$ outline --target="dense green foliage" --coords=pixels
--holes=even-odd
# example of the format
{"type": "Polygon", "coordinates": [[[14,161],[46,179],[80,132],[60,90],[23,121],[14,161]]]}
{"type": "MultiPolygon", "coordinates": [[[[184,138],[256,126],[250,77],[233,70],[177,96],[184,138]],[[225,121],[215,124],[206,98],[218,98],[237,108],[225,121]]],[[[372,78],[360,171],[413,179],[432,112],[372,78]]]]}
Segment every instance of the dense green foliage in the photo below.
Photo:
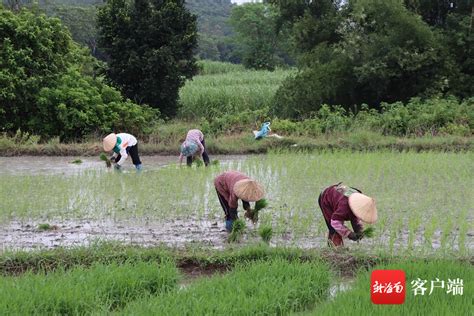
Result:
{"type": "Polygon", "coordinates": [[[303,310],[316,302],[325,298],[328,294],[330,276],[328,266],[320,262],[302,263],[297,261],[291,262],[276,259],[271,261],[263,261],[250,264],[240,264],[231,272],[223,276],[218,276],[208,279],[201,279],[183,290],[139,301],[131,304],[124,310],[123,314],[130,315],[149,315],[158,313],[168,315],[253,315],[258,314],[283,315],[293,311],[303,310]]]}
{"type": "Polygon", "coordinates": [[[106,84],[95,73],[96,62],[74,44],[68,32],[62,26],[59,19],[49,18],[42,14],[25,10],[16,13],[0,8],[0,37],[4,40],[0,50],[0,124],[6,133],[19,129],[43,136],[59,136],[63,139],[79,138],[97,131],[104,133],[114,129],[122,129],[132,121],[134,132],[144,132],[147,124],[154,119],[156,111],[132,103],[123,99],[119,92],[106,84]]]}
{"type": "Polygon", "coordinates": [[[196,17],[185,8],[184,1],[168,1],[136,0],[132,2],[121,0],[111,0],[99,9],[98,24],[100,28],[100,43],[108,57],[108,76],[121,90],[127,97],[141,104],[147,104],[158,109],[167,116],[173,116],[176,112],[176,105],[179,89],[184,83],[186,78],[191,78],[198,70],[192,53],[197,44],[196,17]]]}
{"type": "Polygon", "coordinates": [[[240,57],[242,64],[248,68],[269,70],[273,70],[276,66],[286,64],[289,60],[288,55],[284,53],[283,48],[287,42],[287,38],[282,30],[277,31],[277,25],[278,11],[274,6],[260,3],[250,3],[234,7],[231,14],[229,22],[234,27],[236,35],[234,41],[236,49],[236,55],[240,57]]]}
{"type": "Polygon", "coordinates": [[[197,25],[199,34],[198,47],[195,52],[198,58],[219,61],[238,62],[240,61],[236,55],[235,57],[233,44],[228,39],[233,33],[232,27],[229,25],[228,21],[231,11],[234,6],[230,0],[222,0],[218,1],[212,0],[188,0],[185,5],[191,12],[197,16],[197,25]]]}
{"type": "Polygon", "coordinates": [[[97,263],[88,268],[80,266],[70,270],[58,270],[49,274],[43,273],[36,274],[29,272],[18,277],[12,276],[1,277],[0,288],[1,295],[0,300],[0,314],[5,315],[21,314],[56,315],[80,315],[100,312],[104,313],[122,307],[130,301],[151,294],[157,294],[169,291],[176,287],[178,279],[178,272],[173,262],[168,260],[158,264],[151,262],[140,262],[119,264],[113,263],[107,265],[97,263]]]}
{"type": "Polygon", "coordinates": [[[459,97],[472,97],[473,78],[472,43],[470,10],[466,10],[466,5],[446,10],[443,14],[435,11],[436,19],[432,16],[432,8],[424,2],[410,1],[412,12],[399,0],[384,1],[366,0],[356,0],[345,2],[330,0],[306,2],[286,2],[274,1],[280,8],[280,24],[291,23],[297,51],[299,54],[300,70],[294,77],[287,79],[276,95],[273,107],[273,113],[281,117],[302,118],[312,111],[317,111],[322,104],[341,105],[347,109],[363,103],[379,110],[381,102],[407,101],[414,96],[426,97],[438,94],[453,94],[459,97]],[[430,24],[425,23],[418,14],[422,14],[430,24]]]}
{"type": "Polygon", "coordinates": [[[316,111],[304,113],[307,119],[298,121],[274,118],[271,102],[280,84],[294,72],[290,70],[262,71],[245,71],[232,64],[212,62],[200,63],[203,75],[196,76],[180,90],[180,104],[179,117],[194,121],[197,126],[207,134],[216,134],[234,132],[248,132],[252,129],[258,129],[263,121],[270,119],[272,123],[271,127],[274,132],[289,136],[316,136],[324,134],[351,132],[363,130],[385,135],[406,136],[415,136],[448,134],[464,136],[471,136],[474,130],[474,98],[458,101],[455,97],[426,99],[412,98],[407,102],[381,103],[379,112],[364,105],[352,110],[347,110],[340,106],[331,106],[324,104],[316,111]]]}

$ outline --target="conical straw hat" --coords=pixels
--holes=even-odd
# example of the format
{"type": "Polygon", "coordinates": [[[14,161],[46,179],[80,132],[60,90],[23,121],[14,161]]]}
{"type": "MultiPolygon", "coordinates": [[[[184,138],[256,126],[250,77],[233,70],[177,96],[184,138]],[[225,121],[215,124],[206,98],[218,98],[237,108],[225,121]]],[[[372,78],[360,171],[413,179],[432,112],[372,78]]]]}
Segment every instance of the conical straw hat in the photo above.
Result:
{"type": "Polygon", "coordinates": [[[234,194],[239,198],[245,201],[254,202],[263,198],[265,194],[263,186],[256,181],[251,179],[245,179],[236,182],[233,188],[234,194]]]}
{"type": "Polygon", "coordinates": [[[349,196],[349,206],[354,214],[365,223],[372,224],[377,221],[377,211],[374,199],[363,194],[359,193],[354,193],[349,196]]]}
{"type": "Polygon", "coordinates": [[[106,152],[111,151],[114,147],[115,146],[117,141],[117,137],[115,133],[112,133],[108,135],[103,139],[103,147],[106,152]]]}

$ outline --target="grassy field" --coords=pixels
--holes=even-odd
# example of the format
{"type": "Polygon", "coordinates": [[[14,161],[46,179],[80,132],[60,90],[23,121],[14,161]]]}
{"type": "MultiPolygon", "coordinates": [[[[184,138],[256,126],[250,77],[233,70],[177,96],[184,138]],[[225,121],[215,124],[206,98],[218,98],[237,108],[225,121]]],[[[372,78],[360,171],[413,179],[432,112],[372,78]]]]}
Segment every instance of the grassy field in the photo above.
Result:
{"type": "Polygon", "coordinates": [[[240,67],[223,63],[212,63],[206,62],[204,65],[202,75],[196,76],[191,80],[187,81],[184,87],[180,89],[179,97],[180,101],[180,106],[179,117],[187,119],[212,118],[219,117],[225,114],[264,109],[267,111],[276,92],[280,85],[288,75],[294,73],[294,70],[288,70],[280,69],[273,71],[264,71],[246,70],[240,67]]]}

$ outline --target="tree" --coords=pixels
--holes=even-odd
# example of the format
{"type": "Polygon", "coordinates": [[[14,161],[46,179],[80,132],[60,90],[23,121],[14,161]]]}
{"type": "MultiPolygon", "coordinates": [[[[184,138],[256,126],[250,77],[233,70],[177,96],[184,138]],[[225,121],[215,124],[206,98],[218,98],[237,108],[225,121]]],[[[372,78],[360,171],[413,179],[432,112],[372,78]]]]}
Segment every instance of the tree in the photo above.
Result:
{"type": "MultiPolygon", "coordinates": [[[[312,48],[308,47],[303,52],[304,67],[298,75],[282,86],[276,97],[274,108],[275,114],[296,117],[318,109],[321,104],[343,105],[346,109],[365,103],[377,109],[382,102],[406,101],[417,95],[428,95],[442,91],[445,87],[450,61],[446,49],[441,46],[439,36],[415,14],[410,12],[397,0],[359,0],[350,2],[347,11],[339,14],[349,14],[336,27],[339,40],[322,40],[312,48]]],[[[304,14],[302,19],[310,15],[304,14]]]]}
{"type": "Polygon", "coordinates": [[[71,39],[69,32],[62,26],[58,18],[49,18],[42,14],[23,9],[16,13],[0,8],[0,38],[2,42],[0,49],[0,127],[3,132],[14,132],[20,130],[46,137],[59,136],[62,140],[79,139],[83,136],[95,132],[107,133],[113,130],[126,128],[131,132],[144,133],[158,115],[157,111],[145,106],[141,106],[124,99],[116,89],[105,84],[103,78],[97,77],[94,70],[97,60],[89,55],[88,50],[78,47],[71,39]]]}
{"type": "Polygon", "coordinates": [[[72,42],[69,34],[62,26],[59,19],[49,18],[41,14],[35,14],[24,9],[16,14],[0,7],[0,38],[2,42],[0,49],[0,125],[6,130],[20,128],[24,130],[33,130],[37,127],[34,122],[34,118],[41,115],[41,111],[36,105],[36,98],[40,90],[54,82],[64,73],[72,62],[71,47],[72,42]]]}
{"type": "Polygon", "coordinates": [[[190,78],[197,73],[197,66],[192,52],[197,46],[197,38],[196,17],[186,9],[182,0],[135,0],[131,2],[124,0],[109,0],[99,11],[98,17],[99,33],[99,43],[108,57],[108,76],[121,90],[128,97],[140,104],[146,103],[155,108],[159,108],[162,113],[168,116],[174,116],[176,112],[179,87],[184,85],[186,78],[190,78]]]}
{"type": "Polygon", "coordinates": [[[276,25],[278,12],[274,6],[260,3],[248,3],[233,8],[231,14],[230,23],[234,28],[236,34],[234,42],[237,47],[237,51],[236,55],[240,57],[244,66],[248,68],[272,70],[278,65],[284,63],[283,57],[285,54],[282,50],[285,39],[277,32],[276,25]]]}

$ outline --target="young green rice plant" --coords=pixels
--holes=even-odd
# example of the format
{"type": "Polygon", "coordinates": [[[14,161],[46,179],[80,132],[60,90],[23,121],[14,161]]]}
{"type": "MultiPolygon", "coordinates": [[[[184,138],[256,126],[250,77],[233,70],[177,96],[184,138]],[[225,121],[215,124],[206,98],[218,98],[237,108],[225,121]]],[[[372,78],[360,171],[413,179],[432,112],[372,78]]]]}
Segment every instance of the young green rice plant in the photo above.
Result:
{"type": "Polygon", "coordinates": [[[216,159],[215,159],[211,161],[211,165],[214,166],[219,166],[220,165],[220,161],[216,159]]]}
{"type": "Polygon", "coordinates": [[[238,219],[233,222],[232,230],[228,237],[228,242],[231,243],[239,242],[241,239],[243,235],[245,228],[245,223],[242,219],[238,219]]]}
{"type": "Polygon", "coordinates": [[[269,244],[271,239],[273,235],[273,230],[271,226],[270,226],[265,225],[260,227],[258,232],[262,240],[263,241],[268,244],[269,244]]]}
{"type": "Polygon", "coordinates": [[[106,167],[109,168],[113,165],[112,164],[110,160],[108,159],[105,153],[101,153],[99,157],[100,157],[100,159],[106,163],[106,167]]]}
{"type": "Polygon", "coordinates": [[[194,160],[194,161],[197,167],[201,167],[205,164],[204,163],[201,159],[197,158],[195,159],[194,160]]]}
{"type": "Polygon", "coordinates": [[[44,231],[57,230],[58,228],[58,226],[56,225],[51,225],[47,223],[43,223],[38,225],[38,230],[40,231],[44,231]]]}
{"type": "Polygon", "coordinates": [[[84,162],[80,159],[76,159],[70,162],[72,164],[81,164],[84,162]]]}
{"type": "Polygon", "coordinates": [[[362,233],[363,237],[368,238],[373,238],[375,234],[375,228],[373,226],[369,226],[371,227],[368,227],[362,231],[362,233]]]}
{"type": "Polygon", "coordinates": [[[442,249],[446,249],[448,242],[449,237],[453,234],[453,222],[451,218],[450,217],[446,219],[444,224],[441,236],[441,241],[440,239],[441,247],[442,249]]]}
{"type": "Polygon", "coordinates": [[[122,312],[126,315],[266,315],[289,315],[293,312],[302,311],[327,297],[330,284],[330,270],[326,264],[318,261],[311,262],[289,261],[282,259],[275,259],[238,264],[230,273],[209,278],[201,278],[184,289],[154,297],[150,296],[130,304],[122,312]]]}
{"type": "Polygon", "coordinates": [[[258,222],[259,215],[259,211],[268,206],[268,203],[266,199],[261,199],[257,201],[256,200],[254,209],[247,210],[245,214],[245,216],[251,220],[254,224],[258,222]]]}
{"type": "Polygon", "coordinates": [[[430,222],[425,225],[424,234],[424,239],[425,247],[430,248],[432,248],[432,239],[437,227],[437,217],[432,216],[430,222]]]}
{"type": "Polygon", "coordinates": [[[150,295],[156,295],[176,288],[178,277],[178,270],[170,259],[159,263],[153,262],[141,262],[117,264],[95,264],[90,267],[77,267],[69,270],[59,269],[53,272],[36,274],[29,272],[19,276],[0,277],[0,315],[67,315],[106,314],[111,311],[123,307],[129,302],[138,298],[150,295]]]}

